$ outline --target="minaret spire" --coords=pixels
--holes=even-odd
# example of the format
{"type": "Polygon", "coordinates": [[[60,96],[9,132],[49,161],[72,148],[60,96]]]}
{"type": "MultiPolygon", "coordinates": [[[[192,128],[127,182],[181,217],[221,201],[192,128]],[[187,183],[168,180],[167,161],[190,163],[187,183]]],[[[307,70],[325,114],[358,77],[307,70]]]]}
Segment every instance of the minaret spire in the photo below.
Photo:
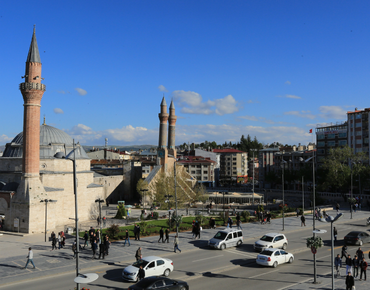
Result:
{"type": "Polygon", "coordinates": [[[169,123],[168,136],[168,149],[170,154],[176,157],[175,142],[175,128],[177,117],[175,114],[175,108],[173,100],[171,100],[171,104],[170,105],[168,123],[169,123]]]}
{"type": "Polygon", "coordinates": [[[32,38],[28,54],[26,62],[30,62],[41,63],[40,54],[39,56],[39,51],[36,38],[36,25],[34,25],[32,38]]]}

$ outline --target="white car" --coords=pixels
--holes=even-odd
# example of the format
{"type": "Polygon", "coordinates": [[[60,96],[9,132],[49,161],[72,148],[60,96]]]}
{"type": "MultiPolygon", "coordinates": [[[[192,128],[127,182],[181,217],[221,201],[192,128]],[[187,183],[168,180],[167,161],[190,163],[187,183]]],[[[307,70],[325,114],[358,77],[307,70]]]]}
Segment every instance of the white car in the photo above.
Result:
{"type": "Polygon", "coordinates": [[[169,259],[155,256],[147,256],[127,267],[122,271],[122,279],[129,281],[134,281],[134,282],[138,281],[138,277],[137,277],[140,266],[142,266],[145,271],[145,277],[156,276],[162,276],[168,277],[173,270],[174,270],[173,261],[169,259]]]}
{"type": "Polygon", "coordinates": [[[257,256],[257,257],[256,261],[258,265],[277,267],[277,265],[285,263],[292,263],[294,259],[294,258],[293,254],[292,254],[280,249],[268,248],[264,250],[257,256]]]}
{"type": "Polygon", "coordinates": [[[269,233],[264,235],[261,239],[256,242],[255,241],[254,247],[255,251],[259,251],[260,252],[267,248],[280,248],[285,250],[287,248],[288,242],[288,241],[284,234],[276,233],[269,233]]]}

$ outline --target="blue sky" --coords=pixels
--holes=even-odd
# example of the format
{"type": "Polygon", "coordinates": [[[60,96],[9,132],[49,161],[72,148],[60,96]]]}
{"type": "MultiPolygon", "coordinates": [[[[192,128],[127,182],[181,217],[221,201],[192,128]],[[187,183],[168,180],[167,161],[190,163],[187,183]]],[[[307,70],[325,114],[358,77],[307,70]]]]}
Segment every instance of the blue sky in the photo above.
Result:
{"type": "Polygon", "coordinates": [[[63,130],[85,145],[104,145],[104,138],[108,138],[111,145],[158,144],[158,114],[163,93],[169,105],[173,97],[178,118],[176,126],[176,144],[209,141],[220,143],[225,141],[238,142],[242,134],[255,136],[263,143],[277,142],[292,144],[306,144],[313,139],[308,130],[322,124],[346,121],[346,112],[357,108],[369,108],[368,97],[370,89],[369,17],[370,1],[207,1],[133,0],[129,1],[40,1],[33,3],[26,1],[1,1],[0,6],[1,63],[1,108],[0,145],[11,141],[23,128],[23,100],[17,85],[21,83],[34,23],[43,67],[42,76],[47,89],[42,99],[41,116],[46,116],[46,123],[63,130]]]}

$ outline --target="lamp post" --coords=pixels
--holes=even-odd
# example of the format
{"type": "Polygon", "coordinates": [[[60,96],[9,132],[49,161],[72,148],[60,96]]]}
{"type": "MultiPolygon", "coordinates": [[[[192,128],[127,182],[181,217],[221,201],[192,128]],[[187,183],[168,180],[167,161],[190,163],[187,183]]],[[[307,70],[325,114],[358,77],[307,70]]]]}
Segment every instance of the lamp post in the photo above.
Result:
{"type": "Polygon", "coordinates": [[[167,203],[168,203],[169,218],[169,222],[170,228],[171,230],[171,217],[169,209],[170,211],[170,201],[169,199],[174,196],[170,195],[165,195],[166,198],[168,198],[164,201],[167,203]]]}
{"type": "Polygon", "coordinates": [[[177,190],[176,173],[176,163],[174,163],[174,179],[175,195],[175,205],[176,221],[176,234],[178,238],[178,228],[179,224],[178,213],[177,194],[177,190]]]}
{"type": "Polygon", "coordinates": [[[254,193],[255,189],[254,184],[255,184],[254,179],[254,166],[255,168],[254,160],[255,162],[254,156],[254,152],[258,150],[256,149],[251,149],[249,150],[253,152],[253,180],[252,178],[253,190],[252,199],[253,207],[254,209],[254,193]]]}
{"type": "Polygon", "coordinates": [[[100,234],[99,241],[100,239],[100,244],[102,244],[102,238],[101,240],[102,230],[102,224],[101,209],[101,203],[105,202],[104,201],[103,199],[99,198],[100,199],[96,199],[95,202],[96,203],[100,204],[99,205],[99,219],[100,223],[99,221],[100,229],[100,234]]]}
{"type": "Polygon", "coordinates": [[[284,183],[284,174],[285,164],[287,163],[283,158],[282,160],[282,165],[281,163],[282,173],[282,193],[283,203],[282,210],[283,220],[282,218],[283,222],[283,229],[282,229],[284,232],[285,228],[285,200],[284,183]]]}
{"type": "Polygon", "coordinates": [[[40,201],[41,202],[45,202],[45,243],[47,240],[47,206],[49,202],[57,202],[57,200],[45,199],[40,201]]]}
{"type": "Polygon", "coordinates": [[[340,212],[336,217],[328,216],[327,216],[325,220],[323,219],[322,219],[319,221],[326,222],[330,222],[331,224],[331,272],[332,278],[331,276],[332,284],[332,290],[334,290],[334,238],[333,227],[333,223],[335,222],[343,216],[342,212],[341,214],[340,212]]]}
{"type": "Polygon", "coordinates": [[[353,162],[351,159],[351,183],[350,187],[351,185],[350,196],[350,219],[352,219],[353,215],[352,199],[353,197],[353,162]]]}

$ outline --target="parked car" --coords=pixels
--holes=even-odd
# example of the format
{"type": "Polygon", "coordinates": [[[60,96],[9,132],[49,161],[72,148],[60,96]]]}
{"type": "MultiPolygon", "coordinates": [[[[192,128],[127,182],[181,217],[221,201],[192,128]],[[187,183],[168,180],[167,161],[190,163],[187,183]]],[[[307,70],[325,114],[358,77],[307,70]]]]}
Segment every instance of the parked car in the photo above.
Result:
{"type": "Polygon", "coordinates": [[[270,233],[266,234],[257,241],[255,242],[254,247],[255,251],[259,251],[260,252],[267,248],[281,248],[285,250],[287,248],[288,242],[288,241],[284,234],[276,233],[270,233]]]}
{"type": "Polygon", "coordinates": [[[209,247],[223,250],[226,248],[236,246],[240,246],[243,242],[243,235],[242,230],[238,229],[230,228],[232,229],[226,229],[218,231],[214,237],[208,241],[208,243],[209,247]]]}
{"type": "Polygon", "coordinates": [[[149,257],[144,257],[131,265],[125,268],[122,272],[122,278],[125,280],[138,282],[138,277],[137,277],[140,266],[142,266],[145,271],[145,277],[156,276],[162,276],[162,275],[166,277],[170,275],[170,273],[174,270],[173,261],[169,259],[156,256],[147,256],[149,257]]]}
{"type": "Polygon", "coordinates": [[[256,260],[257,264],[265,266],[271,266],[275,268],[278,265],[286,263],[292,263],[294,259],[294,255],[283,250],[271,248],[268,248],[264,250],[257,256],[256,260]]]}
{"type": "Polygon", "coordinates": [[[153,277],[148,277],[143,279],[134,285],[128,287],[128,290],[137,290],[156,289],[177,290],[189,290],[189,287],[187,283],[183,281],[170,279],[169,278],[161,277],[155,277],[151,276],[153,277]]]}
{"type": "Polygon", "coordinates": [[[353,231],[349,233],[344,237],[344,242],[346,245],[350,244],[354,245],[358,245],[360,246],[366,243],[370,242],[370,236],[368,233],[360,231],[353,231]]]}

